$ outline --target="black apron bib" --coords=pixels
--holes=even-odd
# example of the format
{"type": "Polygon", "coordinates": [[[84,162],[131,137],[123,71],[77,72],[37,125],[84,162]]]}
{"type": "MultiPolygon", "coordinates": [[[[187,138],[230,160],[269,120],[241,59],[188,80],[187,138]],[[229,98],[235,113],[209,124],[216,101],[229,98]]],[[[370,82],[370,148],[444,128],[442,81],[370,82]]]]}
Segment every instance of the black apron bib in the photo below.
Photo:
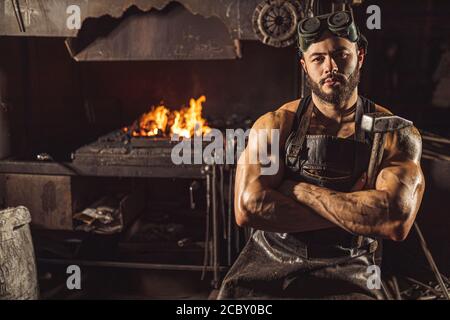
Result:
{"type": "MultiPolygon", "coordinates": [[[[384,295],[380,289],[368,289],[374,274],[370,266],[380,264],[380,242],[370,238],[351,234],[340,228],[322,230],[298,233],[278,233],[256,230],[225,277],[219,292],[218,299],[383,299],[384,295]]],[[[354,139],[345,139],[324,135],[307,135],[313,104],[310,95],[300,101],[292,131],[286,143],[286,179],[301,181],[347,193],[367,168],[371,149],[371,138],[360,129],[360,122],[363,114],[376,111],[372,102],[362,97],[358,98],[355,114],[355,132],[354,139]]]]}

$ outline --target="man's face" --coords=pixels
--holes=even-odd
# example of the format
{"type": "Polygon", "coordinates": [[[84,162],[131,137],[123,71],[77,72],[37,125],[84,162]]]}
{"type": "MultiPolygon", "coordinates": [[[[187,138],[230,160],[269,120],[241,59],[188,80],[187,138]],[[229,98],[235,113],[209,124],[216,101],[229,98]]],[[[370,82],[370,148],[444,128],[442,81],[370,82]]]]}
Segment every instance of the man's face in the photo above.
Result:
{"type": "Polygon", "coordinates": [[[307,76],[307,82],[314,94],[327,103],[339,106],[349,99],[359,82],[359,71],[362,65],[364,57],[364,50],[358,50],[357,45],[344,38],[337,37],[326,31],[318,42],[311,44],[307,51],[303,55],[301,62],[307,76]]]}

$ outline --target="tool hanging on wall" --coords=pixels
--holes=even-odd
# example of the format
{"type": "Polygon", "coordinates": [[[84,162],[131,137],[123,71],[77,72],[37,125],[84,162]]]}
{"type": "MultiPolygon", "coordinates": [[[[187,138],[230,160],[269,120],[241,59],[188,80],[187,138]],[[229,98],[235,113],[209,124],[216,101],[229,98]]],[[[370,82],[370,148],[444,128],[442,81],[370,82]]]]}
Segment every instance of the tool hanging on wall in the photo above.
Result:
{"type": "Polygon", "coordinates": [[[21,32],[26,32],[25,26],[22,15],[20,7],[20,4],[18,0],[11,0],[11,1],[13,8],[14,13],[16,17],[17,23],[18,21],[19,28],[21,32]]]}
{"type": "Polygon", "coordinates": [[[303,17],[304,9],[300,1],[292,0],[267,0],[260,3],[255,9],[253,16],[253,29],[258,38],[265,44],[276,47],[286,47],[296,42],[297,38],[297,27],[298,23],[303,17]]]}

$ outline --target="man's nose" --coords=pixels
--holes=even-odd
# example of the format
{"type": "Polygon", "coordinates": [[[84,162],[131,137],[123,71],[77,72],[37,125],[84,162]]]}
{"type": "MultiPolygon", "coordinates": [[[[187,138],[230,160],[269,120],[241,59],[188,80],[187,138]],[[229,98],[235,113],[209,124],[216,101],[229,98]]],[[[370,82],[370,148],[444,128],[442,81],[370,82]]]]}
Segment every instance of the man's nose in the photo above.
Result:
{"type": "Polygon", "coordinates": [[[338,71],[338,67],[336,61],[330,56],[328,56],[325,61],[325,72],[326,74],[330,74],[334,71],[333,70],[336,72],[338,71]]]}

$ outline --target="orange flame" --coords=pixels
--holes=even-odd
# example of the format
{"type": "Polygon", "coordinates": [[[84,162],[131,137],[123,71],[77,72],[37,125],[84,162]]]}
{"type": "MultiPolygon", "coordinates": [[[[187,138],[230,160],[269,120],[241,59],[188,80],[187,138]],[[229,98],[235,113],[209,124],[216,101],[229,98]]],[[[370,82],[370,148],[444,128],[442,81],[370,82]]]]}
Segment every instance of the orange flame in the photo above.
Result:
{"type": "MultiPolygon", "coordinates": [[[[190,98],[190,107],[184,107],[177,111],[172,111],[162,105],[155,107],[153,106],[150,111],[142,115],[139,120],[139,128],[135,128],[132,133],[133,137],[142,136],[155,136],[160,135],[165,136],[170,134],[170,136],[177,135],[186,138],[190,138],[196,135],[204,135],[211,131],[202,115],[202,105],[206,100],[206,96],[202,96],[197,99],[190,98]]],[[[128,132],[130,128],[123,128],[124,132],[128,132]]]]}

